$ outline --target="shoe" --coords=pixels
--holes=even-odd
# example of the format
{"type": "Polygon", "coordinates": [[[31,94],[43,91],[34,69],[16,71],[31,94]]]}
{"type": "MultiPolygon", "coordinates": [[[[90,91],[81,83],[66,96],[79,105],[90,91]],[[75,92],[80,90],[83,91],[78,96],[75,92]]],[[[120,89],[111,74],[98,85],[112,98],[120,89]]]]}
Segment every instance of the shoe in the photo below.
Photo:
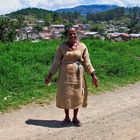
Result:
{"type": "Polygon", "coordinates": [[[76,127],[78,127],[82,126],[81,122],[77,119],[73,119],[72,122],[76,127]]]}
{"type": "Polygon", "coordinates": [[[70,122],[71,124],[71,120],[66,118],[61,122],[62,123],[60,124],[64,126],[69,124],[70,122]]]}

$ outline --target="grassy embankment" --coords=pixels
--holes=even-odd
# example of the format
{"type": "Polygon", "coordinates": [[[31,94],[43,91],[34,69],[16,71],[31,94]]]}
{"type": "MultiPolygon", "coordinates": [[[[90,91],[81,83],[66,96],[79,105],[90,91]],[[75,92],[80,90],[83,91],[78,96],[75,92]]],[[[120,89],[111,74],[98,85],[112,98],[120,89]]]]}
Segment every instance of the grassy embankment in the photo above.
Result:
{"type": "MultiPolygon", "coordinates": [[[[47,103],[55,96],[57,75],[55,76],[50,86],[46,87],[44,83],[44,78],[47,73],[53,58],[54,53],[56,49],[60,42],[55,40],[51,41],[42,41],[37,43],[27,42],[17,42],[10,44],[4,44],[0,43],[0,87],[0,112],[3,112],[7,110],[17,108],[28,103],[32,102],[43,103],[47,103]]],[[[100,82],[100,87],[97,89],[92,86],[91,79],[88,75],[87,77],[89,92],[95,94],[118,87],[118,86],[122,86],[126,84],[133,83],[140,80],[140,40],[127,42],[112,42],[97,40],[87,39],[83,40],[87,46],[89,50],[91,60],[96,70],[97,76],[100,82]]]]}

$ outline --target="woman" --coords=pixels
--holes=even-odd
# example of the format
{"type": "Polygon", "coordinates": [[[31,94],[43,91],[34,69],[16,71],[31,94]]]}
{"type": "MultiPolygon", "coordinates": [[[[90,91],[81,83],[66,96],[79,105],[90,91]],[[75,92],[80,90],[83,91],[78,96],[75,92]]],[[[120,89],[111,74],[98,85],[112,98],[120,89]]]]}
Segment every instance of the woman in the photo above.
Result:
{"type": "Polygon", "coordinates": [[[97,79],[95,75],[95,71],[90,62],[88,51],[86,46],[82,43],[77,40],[77,36],[76,31],[74,28],[70,28],[67,33],[68,37],[68,41],[65,43],[59,46],[57,50],[51,67],[48,75],[45,80],[45,83],[48,84],[51,80],[52,76],[57,72],[58,68],[59,70],[58,82],[57,87],[56,106],[59,108],[64,109],[65,114],[65,118],[62,122],[63,126],[71,122],[71,120],[69,116],[69,109],[73,109],[73,117],[72,121],[75,126],[81,126],[81,124],[77,117],[78,112],[80,106],[86,107],[87,105],[87,87],[84,75],[84,70],[86,70],[92,77],[92,81],[95,86],[98,87],[98,83],[97,79]]]}

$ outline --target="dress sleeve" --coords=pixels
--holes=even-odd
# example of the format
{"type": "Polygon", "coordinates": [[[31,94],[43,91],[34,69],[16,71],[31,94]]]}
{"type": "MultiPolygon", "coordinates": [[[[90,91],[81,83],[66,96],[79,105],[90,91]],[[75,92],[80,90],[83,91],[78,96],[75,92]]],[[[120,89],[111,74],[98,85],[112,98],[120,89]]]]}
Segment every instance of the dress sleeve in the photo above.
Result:
{"type": "Polygon", "coordinates": [[[95,71],[95,70],[92,65],[90,60],[88,50],[86,46],[85,49],[84,48],[82,59],[83,57],[83,65],[86,71],[90,74],[95,71]]]}
{"type": "Polygon", "coordinates": [[[58,47],[53,60],[51,67],[49,72],[53,75],[55,75],[59,68],[60,67],[63,56],[62,51],[60,47],[58,47]]]}

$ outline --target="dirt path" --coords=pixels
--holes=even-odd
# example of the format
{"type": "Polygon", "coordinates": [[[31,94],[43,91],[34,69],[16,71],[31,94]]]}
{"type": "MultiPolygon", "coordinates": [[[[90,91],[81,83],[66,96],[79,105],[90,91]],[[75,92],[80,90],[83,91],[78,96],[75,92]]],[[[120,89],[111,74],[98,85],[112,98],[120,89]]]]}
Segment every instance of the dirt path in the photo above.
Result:
{"type": "MultiPolygon", "coordinates": [[[[64,115],[62,110],[56,108],[54,103],[45,107],[35,106],[31,106],[25,107],[20,110],[10,113],[0,114],[0,140],[88,140],[140,140],[140,82],[120,89],[112,92],[108,92],[102,95],[90,96],[88,100],[89,104],[87,108],[82,108],[79,113],[79,117],[84,126],[78,127],[71,126],[65,127],[61,127],[59,120],[63,119],[64,115]]],[[[72,117],[72,111],[71,114],[72,117]]]]}

